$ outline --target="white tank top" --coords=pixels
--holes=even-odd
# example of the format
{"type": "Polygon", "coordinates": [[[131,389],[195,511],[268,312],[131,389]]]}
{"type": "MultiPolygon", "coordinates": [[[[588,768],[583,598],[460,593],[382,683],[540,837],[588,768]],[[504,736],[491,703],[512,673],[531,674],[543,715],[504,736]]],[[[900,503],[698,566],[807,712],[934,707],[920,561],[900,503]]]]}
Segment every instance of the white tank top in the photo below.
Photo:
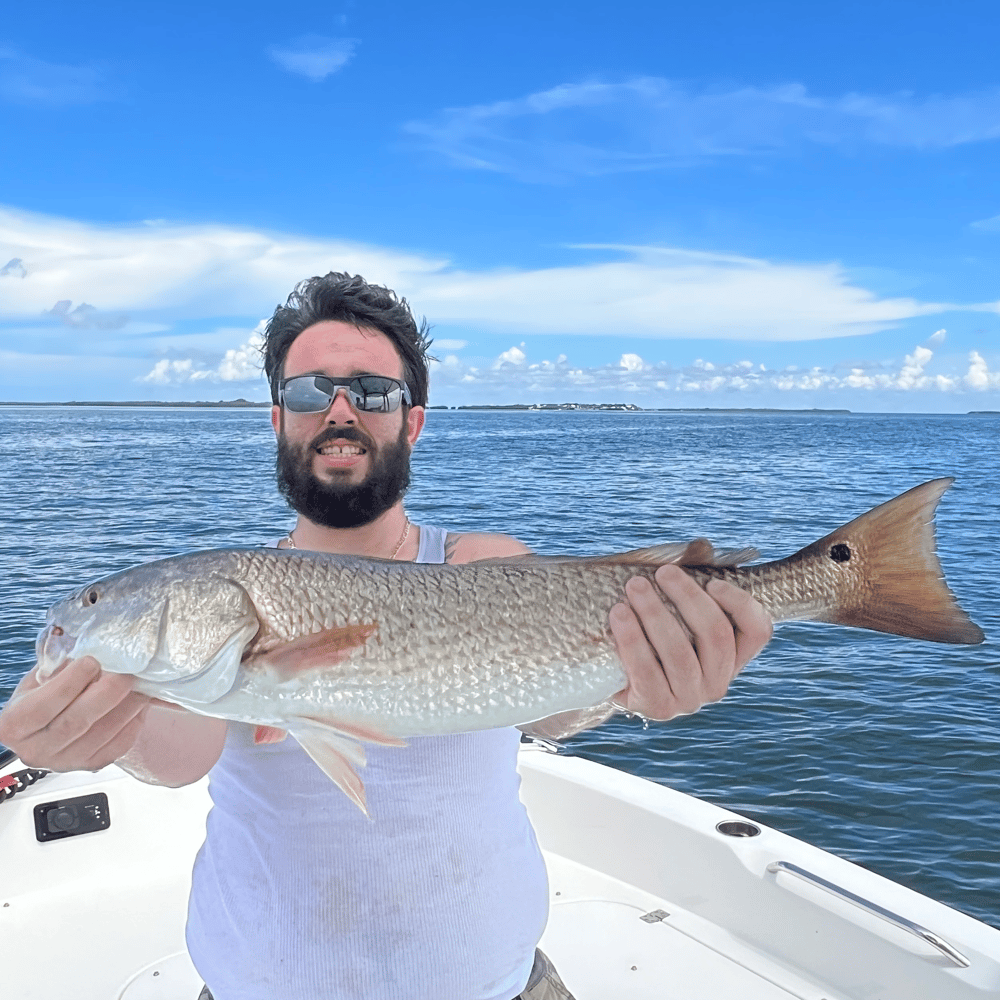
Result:
{"type": "MultiPolygon", "coordinates": [[[[363,773],[371,821],[320,771],[291,736],[278,744],[254,745],[253,726],[230,722],[225,749],[210,775],[211,808],[206,838],[195,862],[187,928],[187,948],[216,1000],[512,1000],[526,986],[535,948],[547,920],[548,892],[544,863],[518,793],[518,732],[511,728],[451,736],[412,738],[406,748],[365,747],[369,762],[363,773]]],[[[418,562],[444,562],[444,530],[421,526],[418,562]]]]}

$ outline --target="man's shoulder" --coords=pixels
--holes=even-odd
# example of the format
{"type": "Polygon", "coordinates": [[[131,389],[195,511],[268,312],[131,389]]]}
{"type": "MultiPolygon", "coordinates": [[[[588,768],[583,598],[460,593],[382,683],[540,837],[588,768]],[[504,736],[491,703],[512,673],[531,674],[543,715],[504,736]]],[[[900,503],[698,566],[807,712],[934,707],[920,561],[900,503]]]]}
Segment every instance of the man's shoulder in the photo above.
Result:
{"type": "Polygon", "coordinates": [[[474,532],[464,533],[448,532],[445,544],[446,562],[454,564],[466,563],[486,559],[507,557],[525,554],[529,554],[531,550],[516,538],[507,534],[474,532]]]}

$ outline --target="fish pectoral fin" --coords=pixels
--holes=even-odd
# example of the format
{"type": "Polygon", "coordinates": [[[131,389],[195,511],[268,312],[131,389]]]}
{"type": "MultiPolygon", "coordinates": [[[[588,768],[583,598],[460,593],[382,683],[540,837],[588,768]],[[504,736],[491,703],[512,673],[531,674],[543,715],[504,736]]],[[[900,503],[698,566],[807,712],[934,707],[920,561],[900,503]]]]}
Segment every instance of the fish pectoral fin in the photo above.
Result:
{"type": "Polygon", "coordinates": [[[271,744],[283,741],[287,737],[288,733],[285,729],[263,725],[256,725],[254,735],[254,741],[255,745],[271,744]]]}
{"type": "Polygon", "coordinates": [[[294,735],[299,744],[317,765],[368,818],[365,789],[358,772],[365,764],[364,749],[354,741],[326,732],[311,730],[305,733],[296,731],[294,735]]]}
{"type": "Polygon", "coordinates": [[[348,658],[353,650],[363,647],[365,643],[377,630],[378,622],[371,622],[331,628],[299,637],[279,645],[263,653],[252,655],[253,665],[263,666],[286,678],[305,671],[332,666],[348,658]]]}

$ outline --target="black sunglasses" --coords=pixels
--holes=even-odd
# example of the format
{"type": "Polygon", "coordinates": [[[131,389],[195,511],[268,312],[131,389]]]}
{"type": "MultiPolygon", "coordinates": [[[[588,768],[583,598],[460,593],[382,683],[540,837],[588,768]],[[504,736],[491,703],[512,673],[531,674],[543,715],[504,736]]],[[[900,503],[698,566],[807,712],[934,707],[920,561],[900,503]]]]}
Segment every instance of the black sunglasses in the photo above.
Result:
{"type": "Polygon", "coordinates": [[[285,378],[279,384],[279,402],[289,411],[300,413],[322,413],[330,407],[339,388],[345,387],[352,404],[358,410],[368,412],[387,413],[395,411],[402,402],[411,406],[411,393],[405,382],[389,377],[377,375],[363,375],[339,378],[310,374],[285,378]]]}

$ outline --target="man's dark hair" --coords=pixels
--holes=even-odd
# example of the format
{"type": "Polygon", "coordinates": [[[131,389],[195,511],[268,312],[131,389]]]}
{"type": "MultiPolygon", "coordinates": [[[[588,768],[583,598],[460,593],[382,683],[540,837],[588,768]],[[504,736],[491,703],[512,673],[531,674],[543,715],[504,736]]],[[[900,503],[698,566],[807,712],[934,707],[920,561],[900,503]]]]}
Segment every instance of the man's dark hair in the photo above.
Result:
{"type": "Polygon", "coordinates": [[[380,331],[395,345],[402,362],[404,379],[410,389],[413,405],[426,406],[428,392],[429,328],[425,318],[418,327],[407,301],[388,288],[370,284],[361,277],[337,272],[331,272],[321,277],[314,277],[301,281],[289,296],[285,305],[279,305],[267,324],[261,349],[265,373],[268,379],[273,403],[278,404],[278,385],[284,374],[285,359],[293,341],[308,327],[322,321],[340,321],[380,331]]]}

